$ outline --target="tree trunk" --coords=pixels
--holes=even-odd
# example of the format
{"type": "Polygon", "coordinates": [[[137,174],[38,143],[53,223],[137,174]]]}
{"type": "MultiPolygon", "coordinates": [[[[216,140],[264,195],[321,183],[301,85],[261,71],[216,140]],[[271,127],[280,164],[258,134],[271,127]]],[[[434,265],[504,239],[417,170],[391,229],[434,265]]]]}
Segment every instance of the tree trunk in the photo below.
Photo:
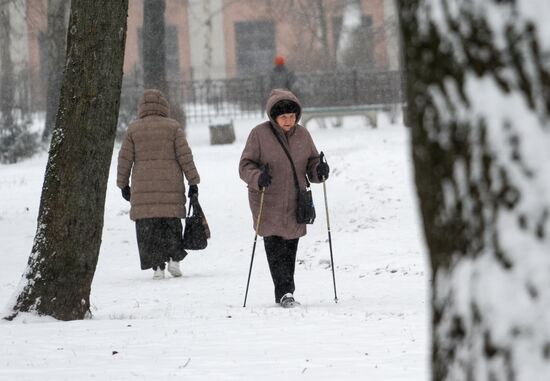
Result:
{"type": "Polygon", "coordinates": [[[315,4],[317,8],[318,15],[318,19],[320,30],[321,35],[320,36],[322,48],[326,59],[332,59],[333,55],[330,52],[328,38],[328,34],[327,19],[325,10],[324,1],[322,0],[316,0],[315,4]]]}
{"type": "Polygon", "coordinates": [[[15,137],[13,113],[15,93],[14,72],[13,64],[11,54],[11,28],[9,2],[0,5],[0,97],[0,136],[2,139],[2,146],[9,146],[14,143],[10,137],[15,137]]]}
{"type": "Polygon", "coordinates": [[[143,25],[143,56],[144,86],[146,89],[151,88],[155,88],[161,91],[168,97],[166,79],[165,60],[165,22],[164,18],[165,8],[165,0],[144,0],[143,5],[143,12],[144,16],[143,25]]]}
{"type": "Polygon", "coordinates": [[[163,92],[167,98],[170,105],[170,116],[179,122],[184,130],[186,125],[185,114],[181,106],[176,101],[175,95],[171,94],[166,79],[166,70],[165,31],[165,0],[144,0],[143,5],[143,12],[144,16],[143,25],[143,55],[144,89],[154,88],[163,92]]]}
{"type": "Polygon", "coordinates": [[[550,48],[546,18],[550,9],[547,2],[538,2],[539,9],[529,0],[501,1],[412,0],[399,3],[407,73],[407,105],[411,124],[415,177],[432,271],[432,380],[544,380],[550,373],[550,254],[550,181],[550,75],[548,62],[542,54],[550,48]]]}
{"type": "Polygon", "coordinates": [[[106,187],[113,149],[121,87],[128,0],[115,1],[103,0],[73,0],[71,4],[66,68],[61,91],[60,108],[52,138],[39,211],[37,231],[26,271],[21,282],[19,295],[13,308],[15,313],[19,311],[33,312],[63,320],[83,319],[89,311],[90,288],[97,262],[101,241],[106,187]]]}
{"type": "Polygon", "coordinates": [[[66,38],[66,20],[67,8],[69,4],[66,0],[48,0],[48,11],[47,20],[48,26],[47,37],[47,86],[45,127],[42,136],[43,141],[49,140],[54,127],[56,115],[58,109],[60,96],[60,91],[63,75],[63,70],[65,62],[66,38]]]}

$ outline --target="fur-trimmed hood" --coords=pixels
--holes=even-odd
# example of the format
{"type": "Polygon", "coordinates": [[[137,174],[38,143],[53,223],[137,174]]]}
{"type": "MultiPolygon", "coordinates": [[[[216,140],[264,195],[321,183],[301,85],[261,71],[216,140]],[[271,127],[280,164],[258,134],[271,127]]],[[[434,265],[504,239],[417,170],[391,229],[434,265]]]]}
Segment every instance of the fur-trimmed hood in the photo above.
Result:
{"type": "Polygon", "coordinates": [[[267,115],[269,119],[272,123],[276,125],[276,123],[271,117],[271,112],[274,105],[280,101],[287,100],[295,103],[298,107],[298,111],[296,117],[296,123],[300,121],[302,107],[300,102],[298,99],[291,91],[283,89],[273,89],[270,93],[268,99],[266,103],[266,109],[267,115]]]}

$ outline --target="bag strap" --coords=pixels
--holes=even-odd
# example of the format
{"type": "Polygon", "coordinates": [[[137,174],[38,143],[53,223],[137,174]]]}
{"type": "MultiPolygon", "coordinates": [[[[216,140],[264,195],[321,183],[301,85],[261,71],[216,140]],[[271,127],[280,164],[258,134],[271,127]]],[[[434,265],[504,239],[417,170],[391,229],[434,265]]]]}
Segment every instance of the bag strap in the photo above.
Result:
{"type": "Polygon", "coordinates": [[[189,201],[189,205],[187,209],[187,217],[190,217],[191,215],[192,205],[193,207],[191,200],[192,199],[189,199],[190,203],[189,201]]]}
{"type": "Polygon", "coordinates": [[[196,215],[203,216],[204,212],[203,214],[202,208],[200,205],[199,200],[197,195],[195,195],[191,197],[194,211],[195,216],[196,215]]]}
{"type": "Polygon", "coordinates": [[[202,214],[202,209],[200,205],[198,200],[198,196],[194,195],[189,198],[189,202],[190,201],[188,210],[187,217],[191,217],[191,211],[193,211],[193,216],[202,214]]]}
{"type": "MultiPolygon", "coordinates": [[[[277,139],[284,151],[290,162],[293,172],[295,184],[298,193],[299,191],[300,193],[300,188],[296,170],[293,160],[288,150],[284,144],[281,138],[277,133],[275,129],[271,123],[270,122],[270,127],[273,133],[277,139]]],[[[310,184],[308,179],[306,175],[306,189],[310,187],[310,184]]]]}

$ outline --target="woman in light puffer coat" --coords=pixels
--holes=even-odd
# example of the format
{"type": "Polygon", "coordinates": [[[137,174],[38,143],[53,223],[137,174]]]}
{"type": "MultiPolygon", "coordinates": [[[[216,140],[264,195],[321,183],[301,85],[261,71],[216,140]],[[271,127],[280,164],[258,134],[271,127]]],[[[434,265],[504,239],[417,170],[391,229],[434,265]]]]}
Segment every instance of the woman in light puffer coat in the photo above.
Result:
{"type": "Polygon", "coordinates": [[[187,254],[183,247],[181,219],[185,217],[185,193],[184,174],[189,184],[189,195],[198,194],[199,175],[195,166],[192,153],[180,124],[175,120],[169,118],[169,105],[164,95],[159,90],[149,89],[144,91],[138,107],[138,119],[132,122],[129,126],[118,156],[117,185],[122,191],[123,197],[131,202],[130,217],[136,224],[136,230],[141,266],[143,270],[151,268],[155,270],[154,279],[164,279],[164,271],[167,261],[169,272],[174,276],[181,276],[179,263],[187,254]]]}

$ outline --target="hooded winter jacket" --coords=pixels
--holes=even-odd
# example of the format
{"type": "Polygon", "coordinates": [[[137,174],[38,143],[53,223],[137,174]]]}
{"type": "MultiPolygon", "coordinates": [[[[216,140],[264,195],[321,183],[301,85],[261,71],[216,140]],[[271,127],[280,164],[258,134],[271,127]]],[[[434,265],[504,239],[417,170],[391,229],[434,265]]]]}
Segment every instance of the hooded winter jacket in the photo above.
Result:
{"type": "Polygon", "coordinates": [[[269,76],[269,82],[270,90],[277,89],[285,89],[290,91],[294,91],[294,86],[296,79],[294,73],[288,69],[285,65],[276,65],[270,73],[269,76]]]}
{"type": "Polygon", "coordinates": [[[169,117],[169,105],[161,91],[150,89],[145,91],[139,103],[138,110],[139,118],[130,124],[119,152],[117,172],[117,186],[121,189],[131,184],[131,203],[130,216],[131,220],[160,217],[171,218],[183,218],[185,214],[185,187],[183,179],[184,173],[190,185],[199,184],[200,178],[194,163],[192,153],[179,123],[169,117]]]}
{"type": "Polygon", "coordinates": [[[303,126],[296,124],[286,135],[280,126],[271,117],[271,110],[276,103],[282,100],[289,100],[298,104],[297,123],[301,114],[301,105],[297,98],[289,91],[278,89],[271,92],[267,102],[266,109],[269,120],[257,126],[251,130],[240,160],[239,169],[240,178],[248,185],[249,202],[253,218],[253,225],[255,229],[260,205],[260,191],[258,183],[262,165],[269,164],[272,181],[271,185],[265,189],[263,210],[258,235],[263,236],[279,236],[285,239],[294,239],[306,235],[306,225],[296,223],[297,191],[291,164],[270,126],[271,125],[284,143],[291,155],[295,165],[301,190],[306,188],[306,173],[310,181],[317,183],[321,182],[316,173],[316,168],[319,163],[319,154],[308,131],[303,126]]]}

